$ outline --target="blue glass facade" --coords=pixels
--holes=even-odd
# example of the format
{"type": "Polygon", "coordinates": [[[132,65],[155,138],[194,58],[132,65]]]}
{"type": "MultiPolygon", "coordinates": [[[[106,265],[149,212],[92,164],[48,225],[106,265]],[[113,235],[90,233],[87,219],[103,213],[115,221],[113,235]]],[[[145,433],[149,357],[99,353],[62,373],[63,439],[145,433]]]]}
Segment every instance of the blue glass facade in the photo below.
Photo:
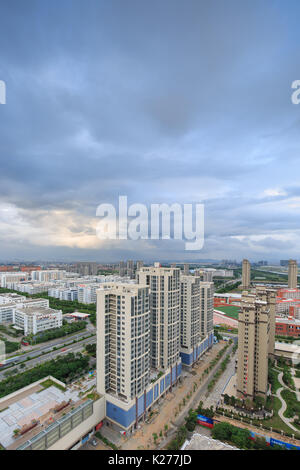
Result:
{"type": "MultiPolygon", "coordinates": [[[[107,417],[125,428],[129,428],[136,420],[136,402],[128,411],[110,402],[108,397],[106,400],[106,415],[107,417]]],[[[171,382],[171,374],[170,372],[164,377],[163,377],[157,382],[153,385],[151,389],[146,393],[146,409],[148,409],[164,392],[170,388],[171,382]]],[[[144,392],[138,399],[137,403],[138,405],[138,417],[142,416],[145,410],[145,397],[144,392]]],[[[172,367],[172,384],[176,383],[176,367],[172,367]]],[[[177,367],[177,379],[181,375],[182,369],[182,365],[180,362],[177,367]]]]}
{"type": "Polygon", "coordinates": [[[213,335],[213,331],[209,336],[210,337],[206,338],[204,342],[203,342],[195,348],[195,351],[189,354],[181,352],[180,355],[183,364],[189,366],[190,366],[209,348],[213,345],[214,333],[213,335]]]}

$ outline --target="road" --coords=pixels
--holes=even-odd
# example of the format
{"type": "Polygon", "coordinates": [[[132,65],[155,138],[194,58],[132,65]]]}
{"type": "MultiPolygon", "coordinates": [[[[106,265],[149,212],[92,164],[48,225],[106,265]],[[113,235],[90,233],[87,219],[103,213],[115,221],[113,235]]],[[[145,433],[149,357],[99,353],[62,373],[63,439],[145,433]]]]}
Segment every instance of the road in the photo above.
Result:
{"type": "Polygon", "coordinates": [[[234,374],[235,372],[235,361],[237,356],[236,352],[233,357],[232,359],[231,357],[229,364],[228,364],[226,369],[222,375],[221,375],[214,388],[210,393],[208,397],[204,400],[204,405],[202,405],[206,408],[210,408],[212,406],[215,408],[219,403],[221,399],[221,395],[230,379],[234,374]]]}
{"type": "MultiPolygon", "coordinates": [[[[37,345],[29,346],[23,346],[22,349],[24,353],[24,357],[35,357],[36,355],[35,351],[38,351],[40,355],[40,353],[47,350],[51,347],[60,346],[64,344],[72,342],[74,339],[78,341],[80,339],[88,336],[93,333],[96,333],[96,328],[90,323],[88,323],[86,329],[77,333],[63,337],[48,341],[48,342],[37,345]]],[[[7,359],[8,358],[16,356],[17,351],[7,355],[7,359]]],[[[20,359],[22,356],[20,354],[20,359]]]]}
{"type": "MultiPolygon", "coordinates": [[[[93,337],[84,339],[78,343],[73,343],[74,337],[68,345],[63,352],[58,345],[56,346],[58,349],[54,351],[52,350],[53,346],[44,348],[34,352],[35,356],[31,360],[27,361],[26,360],[29,355],[20,356],[19,363],[12,367],[7,369],[3,369],[0,373],[0,380],[3,380],[5,377],[5,373],[13,369],[21,372],[23,370],[20,366],[23,362],[27,369],[33,367],[38,364],[42,363],[71,352],[74,353],[81,351],[85,345],[90,344],[96,343],[96,338],[94,335],[93,337]],[[43,350],[44,353],[41,356],[35,357],[37,354],[41,354],[43,350]],[[50,349],[52,349],[49,352],[45,351],[50,349]]],[[[60,346],[64,346],[65,342],[60,342],[60,346]]]]}

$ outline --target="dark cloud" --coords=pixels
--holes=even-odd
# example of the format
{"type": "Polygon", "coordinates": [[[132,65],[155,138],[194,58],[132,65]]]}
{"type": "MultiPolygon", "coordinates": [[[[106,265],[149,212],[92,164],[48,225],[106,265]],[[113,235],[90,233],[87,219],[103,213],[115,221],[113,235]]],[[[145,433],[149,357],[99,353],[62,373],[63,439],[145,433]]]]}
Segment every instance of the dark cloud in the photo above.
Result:
{"type": "MultiPolygon", "coordinates": [[[[288,7],[278,1],[215,0],[211,2],[170,0],[149,2],[134,0],[90,1],[69,0],[46,2],[35,0],[3,0],[0,6],[0,78],[7,83],[7,104],[0,107],[0,204],[8,204],[18,209],[28,224],[44,223],[43,210],[58,223],[56,211],[66,211],[73,215],[74,223],[69,222],[68,233],[87,234],[93,230],[85,218],[93,218],[100,202],[116,203],[119,194],[127,194],[130,202],[206,202],[206,243],[202,252],[191,256],[232,257],[280,257],[279,243],[286,255],[296,257],[300,246],[290,239],[298,227],[300,107],[291,104],[291,82],[299,78],[300,60],[298,48],[300,32],[297,22],[299,2],[290,0],[288,7]],[[235,238],[264,236],[267,242],[235,238]]],[[[186,257],[183,243],[161,242],[126,244],[109,244],[99,253],[96,248],[65,247],[69,258],[115,259],[135,252],[141,257],[186,257]]],[[[20,248],[9,240],[1,239],[0,255],[24,252],[24,256],[62,257],[61,246],[37,246],[27,237],[20,248]]]]}

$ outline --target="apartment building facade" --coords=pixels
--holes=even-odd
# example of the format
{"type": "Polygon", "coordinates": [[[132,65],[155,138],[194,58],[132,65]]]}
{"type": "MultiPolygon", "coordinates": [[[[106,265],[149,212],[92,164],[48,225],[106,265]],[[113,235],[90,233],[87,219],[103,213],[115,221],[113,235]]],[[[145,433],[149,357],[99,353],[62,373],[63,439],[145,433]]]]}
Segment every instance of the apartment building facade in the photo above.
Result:
{"type": "Polygon", "coordinates": [[[191,367],[194,363],[213,343],[213,312],[214,290],[213,283],[202,282],[200,276],[180,275],[181,293],[180,330],[180,356],[184,365],[191,367]]]}
{"type": "Polygon", "coordinates": [[[297,278],[298,272],[297,261],[295,260],[289,260],[288,267],[288,288],[291,289],[297,289],[297,278]]]}
{"type": "Polygon", "coordinates": [[[105,284],[97,291],[97,328],[98,338],[97,363],[98,385],[99,393],[112,395],[128,402],[134,398],[144,390],[148,384],[150,359],[150,320],[149,297],[149,288],[130,284],[105,284]]]}
{"type": "Polygon", "coordinates": [[[276,290],[274,289],[268,288],[264,286],[257,286],[255,290],[256,295],[258,299],[266,302],[269,310],[269,319],[268,317],[269,325],[269,343],[268,354],[270,359],[274,360],[275,350],[275,340],[276,318],[276,290]]]}
{"type": "Polygon", "coordinates": [[[151,367],[155,369],[166,369],[179,361],[180,349],[180,268],[162,268],[159,263],[155,263],[154,267],[145,267],[141,268],[137,275],[137,280],[139,284],[146,285],[150,288],[150,304],[151,320],[150,347],[151,367]]]}
{"type": "Polygon", "coordinates": [[[178,382],[181,372],[181,359],[161,373],[151,370],[150,361],[150,312],[149,287],[142,284],[101,284],[97,293],[97,384],[98,392],[105,397],[106,405],[106,424],[129,433],[138,427],[139,421],[145,420],[154,403],[178,382]]]}
{"type": "Polygon", "coordinates": [[[251,267],[250,262],[246,259],[244,259],[242,263],[242,288],[246,290],[250,288],[251,280],[251,267]]]}
{"type": "Polygon", "coordinates": [[[237,379],[237,394],[238,398],[253,400],[257,396],[266,397],[268,386],[268,362],[270,335],[270,308],[267,302],[261,300],[254,294],[243,293],[239,316],[238,337],[238,356],[237,379]]]}

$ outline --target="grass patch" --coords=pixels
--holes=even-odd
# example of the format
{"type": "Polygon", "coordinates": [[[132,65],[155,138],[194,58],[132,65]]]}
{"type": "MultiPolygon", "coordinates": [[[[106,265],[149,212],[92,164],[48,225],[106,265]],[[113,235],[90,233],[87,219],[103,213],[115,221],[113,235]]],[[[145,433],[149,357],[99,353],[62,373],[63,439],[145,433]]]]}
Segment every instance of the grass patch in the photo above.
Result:
{"type": "Polygon", "coordinates": [[[118,447],[103,436],[102,435],[98,430],[95,434],[96,437],[103,442],[108,446],[114,450],[118,450],[118,447]]]}
{"type": "Polygon", "coordinates": [[[231,318],[238,319],[238,316],[240,308],[236,306],[224,306],[219,307],[215,307],[215,310],[218,310],[226,314],[226,316],[230,317],[231,318]]]}
{"type": "Polygon", "coordinates": [[[281,392],[282,399],[283,398],[287,405],[287,408],[285,412],[284,411],[284,416],[287,418],[294,418],[297,414],[299,417],[300,413],[300,404],[297,399],[297,397],[295,393],[290,391],[286,389],[281,392]]]}
{"type": "Polygon", "coordinates": [[[51,388],[49,387],[54,386],[60,390],[64,392],[66,391],[66,388],[62,386],[54,381],[50,380],[52,379],[47,379],[47,380],[43,382],[40,384],[43,388],[44,389],[51,388]]]}

